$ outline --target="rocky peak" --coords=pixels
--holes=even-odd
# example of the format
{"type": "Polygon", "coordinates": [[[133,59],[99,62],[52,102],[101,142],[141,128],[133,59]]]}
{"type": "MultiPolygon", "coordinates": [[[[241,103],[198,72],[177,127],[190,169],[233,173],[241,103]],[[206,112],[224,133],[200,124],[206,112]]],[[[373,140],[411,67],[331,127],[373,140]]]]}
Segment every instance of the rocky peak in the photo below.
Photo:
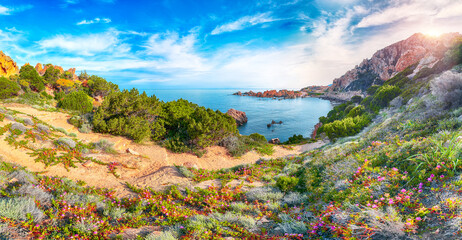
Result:
{"type": "Polygon", "coordinates": [[[421,33],[416,33],[409,38],[393,44],[378,51],[369,59],[362,60],[362,63],[346,73],[341,77],[334,80],[332,86],[328,89],[331,91],[364,91],[370,86],[387,80],[408,67],[414,64],[418,64],[417,71],[424,67],[431,67],[439,61],[443,57],[445,52],[452,46],[456,38],[462,37],[459,33],[452,33],[444,34],[439,37],[433,37],[425,35],[421,33]]]}
{"type": "Polygon", "coordinates": [[[1,51],[0,52],[0,76],[2,76],[9,77],[10,75],[17,74],[19,71],[19,69],[16,63],[10,57],[6,55],[1,51]]]}

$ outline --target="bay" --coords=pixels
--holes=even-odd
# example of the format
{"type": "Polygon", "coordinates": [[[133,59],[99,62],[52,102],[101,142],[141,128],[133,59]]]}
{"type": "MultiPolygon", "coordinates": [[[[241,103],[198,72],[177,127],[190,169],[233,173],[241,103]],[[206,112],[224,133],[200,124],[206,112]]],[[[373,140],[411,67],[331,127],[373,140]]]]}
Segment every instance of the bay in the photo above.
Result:
{"type": "Polygon", "coordinates": [[[268,140],[272,138],[278,138],[282,141],[286,141],[290,137],[296,134],[300,134],[306,137],[309,137],[320,116],[325,116],[334,107],[330,101],[316,98],[282,99],[282,100],[231,95],[238,90],[225,89],[213,90],[208,89],[206,90],[144,90],[149,95],[154,95],[164,102],[176,100],[181,98],[205,107],[220,111],[225,113],[230,108],[245,112],[248,118],[248,123],[238,128],[242,135],[248,135],[252,133],[258,133],[264,135],[268,140]],[[276,124],[269,128],[266,126],[273,120],[277,122],[282,121],[282,124],[276,124]]]}

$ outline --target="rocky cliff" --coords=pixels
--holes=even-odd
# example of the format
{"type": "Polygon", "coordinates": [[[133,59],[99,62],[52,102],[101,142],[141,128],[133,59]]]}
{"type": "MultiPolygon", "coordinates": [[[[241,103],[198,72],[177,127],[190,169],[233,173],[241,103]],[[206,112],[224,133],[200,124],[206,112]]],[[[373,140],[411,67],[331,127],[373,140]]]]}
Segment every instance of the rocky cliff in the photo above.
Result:
{"type": "Polygon", "coordinates": [[[373,84],[379,84],[389,79],[401,71],[412,65],[417,64],[416,72],[424,67],[432,67],[443,57],[445,52],[453,45],[455,39],[462,37],[462,35],[455,33],[444,34],[439,37],[431,37],[420,33],[416,33],[407,39],[396,43],[378,51],[369,59],[365,59],[362,63],[346,73],[341,77],[334,80],[332,85],[329,87],[329,91],[361,91],[363,92],[373,84]]]}
{"type": "MultiPolygon", "coordinates": [[[[60,66],[49,64],[44,65],[44,67],[41,63],[37,63],[35,67],[35,68],[39,74],[39,75],[43,76],[48,68],[52,67],[59,70],[60,74],[64,73],[65,72],[63,68],[60,66]]],[[[71,68],[66,71],[68,72],[72,75],[74,80],[77,80],[78,78],[76,74],[75,75],[76,70],[75,68],[71,68]]]]}
{"type": "Polygon", "coordinates": [[[9,77],[10,75],[17,74],[19,71],[17,64],[8,56],[6,55],[1,51],[0,52],[0,76],[4,76],[9,77]]]}

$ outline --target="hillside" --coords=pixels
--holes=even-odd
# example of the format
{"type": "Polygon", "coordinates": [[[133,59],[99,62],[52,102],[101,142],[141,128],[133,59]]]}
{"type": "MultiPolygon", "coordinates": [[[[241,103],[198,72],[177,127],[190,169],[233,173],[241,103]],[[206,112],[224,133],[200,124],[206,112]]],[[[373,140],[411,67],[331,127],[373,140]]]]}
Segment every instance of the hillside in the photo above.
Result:
{"type": "Polygon", "coordinates": [[[186,101],[164,103],[135,91],[120,91],[114,85],[95,77],[60,75],[62,84],[44,82],[37,69],[25,66],[18,76],[8,77],[0,112],[0,153],[3,157],[0,167],[0,206],[1,236],[6,238],[59,239],[349,239],[462,239],[462,53],[462,43],[449,48],[435,65],[421,68],[415,63],[396,73],[381,84],[369,87],[365,98],[358,96],[336,107],[326,116],[321,118],[317,136],[318,143],[329,139],[330,144],[314,150],[301,146],[268,146],[259,135],[234,136],[235,122],[218,112],[214,113],[186,101]],[[231,135],[218,141],[215,133],[231,135]],[[214,126],[202,132],[204,123],[214,126]],[[257,153],[274,153],[270,156],[260,157],[257,153]],[[234,153],[242,153],[240,158],[230,157],[234,153]],[[66,99],[63,94],[80,100],[66,99]],[[24,87],[24,80],[29,84],[29,89],[24,87]],[[187,153],[172,153],[176,149],[187,153]]]}

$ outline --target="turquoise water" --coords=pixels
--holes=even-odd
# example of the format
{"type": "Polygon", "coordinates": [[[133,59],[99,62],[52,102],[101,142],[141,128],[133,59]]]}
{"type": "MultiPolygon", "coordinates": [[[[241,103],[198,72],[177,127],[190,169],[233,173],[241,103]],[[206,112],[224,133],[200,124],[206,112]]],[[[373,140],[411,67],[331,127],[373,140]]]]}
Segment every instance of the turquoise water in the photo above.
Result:
{"type": "Polygon", "coordinates": [[[247,135],[257,132],[263,135],[268,139],[274,138],[278,138],[282,141],[286,141],[291,136],[295,134],[301,134],[307,138],[311,133],[320,116],[325,116],[333,107],[330,101],[314,98],[292,99],[279,100],[240,96],[231,95],[237,90],[144,90],[149,95],[155,94],[161,101],[170,101],[182,98],[205,107],[224,112],[231,108],[246,112],[249,121],[243,126],[239,127],[240,134],[247,135]],[[267,126],[272,120],[279,121],[283,121],[283,124],[276,124],[269,128],[267,126]]]}

